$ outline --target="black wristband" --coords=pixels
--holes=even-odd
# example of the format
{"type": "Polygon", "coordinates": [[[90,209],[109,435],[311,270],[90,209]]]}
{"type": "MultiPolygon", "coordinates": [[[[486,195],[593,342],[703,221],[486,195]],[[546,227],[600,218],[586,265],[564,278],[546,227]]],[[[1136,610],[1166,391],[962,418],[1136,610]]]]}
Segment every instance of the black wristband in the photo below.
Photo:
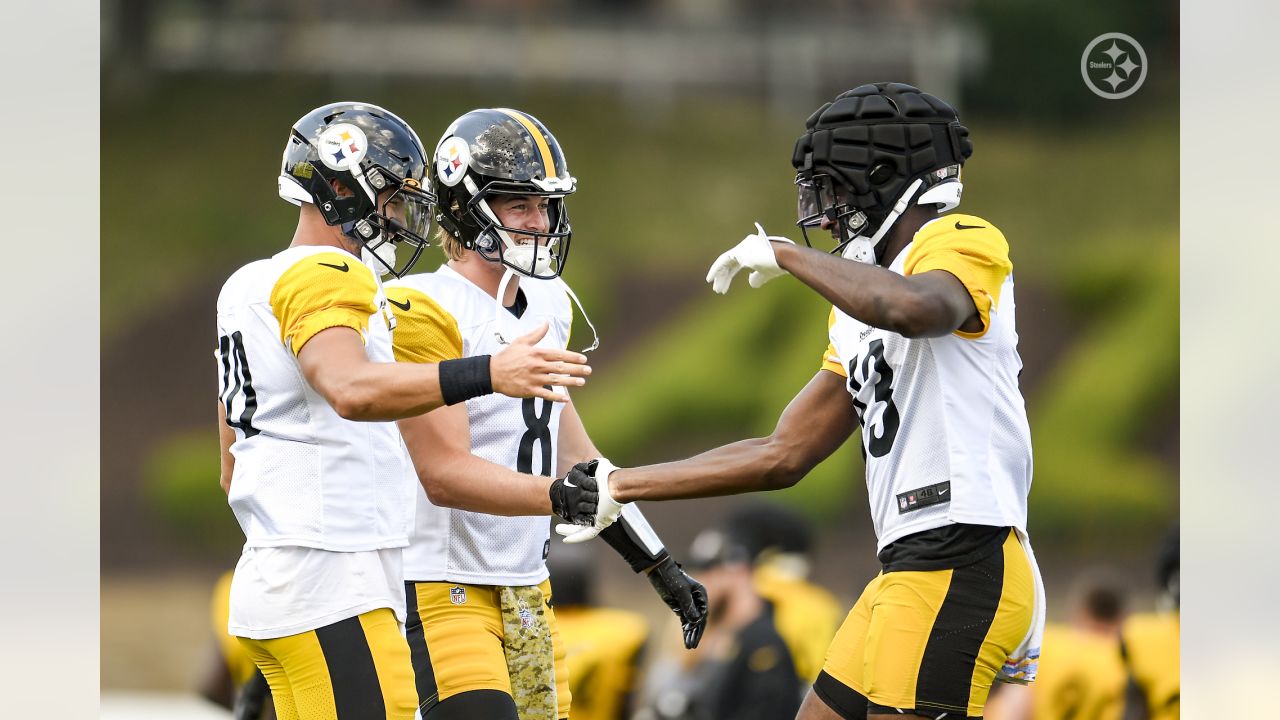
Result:
{"type": "Polygon", "coordinates": [[[442,398],[446,405],[452,405],[473,398],[491,394],[493,390],[490,371],[490,355],[476,356],[442,361],[438,365],[438,375],[442,398]]]}
{"type": "Polygon", "coordinates": [[[618,520],[600,532],[599,536],[625,560],[634,572],[641,573],[653,567],[670,555],[664,548],[656,556],[649,553],[642,544],[632,537],[629,531],[624,517],[618,520]]]}

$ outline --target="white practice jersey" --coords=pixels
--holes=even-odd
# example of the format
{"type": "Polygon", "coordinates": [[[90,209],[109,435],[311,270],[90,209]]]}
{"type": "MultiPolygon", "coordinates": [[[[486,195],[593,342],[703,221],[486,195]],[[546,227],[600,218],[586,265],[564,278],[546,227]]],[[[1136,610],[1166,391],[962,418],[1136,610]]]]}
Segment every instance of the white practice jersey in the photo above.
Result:
{"type": "Polygon", "coordinates": [[[953,523],[1016,527],[1026,533],[1027,498],[1032,478],[1032,454],[1030,433],[1018,380],[1022,364],[1017,351],[1013,273],[1004,236],[988,222],[975,216],[952,214],[925,224],[889,269],[904,276],[942,269],[956,275],[970,292],[985,326],[981,332],[912,339],[867,325],[833,308],[831,316],[828,348],[822,367],[844,376],[862,422],[862,440],[870,507],[880,550],[901,537],[953,523]]]}
{"type": "MultiPolygon", "coordinates": [[[[519,288],[527,303],[518,318],[508,309],[499,309],[493,297],[445,265],[433,272],[415,275],[387,284],[387,292],[398,321],[394,336],[396,356],[399,361],[430,362],[497,353],[503,349],[499,335],[508,342],[535,329],[544,320],[550,328],[538,345],[565,349],[573,317],[569,298],[558,282],[520,277],[519,288]]],[[[549,577],[544,561],[549,542],[549,518],[545,516],[506,517],[433,506],[419,485],[414,530],[403,560],[406,581],[443,581],[487,585],[533,585],[549,577]]],[[[541,399],[517,399],[494,393],[466,401],[473,455],[517,471],[550,477],[556,472],[556,450],[561,404],[541,399]]]]}
{"type": "Polygon", "coordinates": [[[217,311],[220,398],[236,437],[230,450],[235,460],[229,502],[246,537],[246,547],[294,546],[344,552],[366,551],[407,546],[416,480],[393,422],[353,422],[340,417],[304,379],[296,354],[315,333],[334,326],[349,326],[362,334],[370,361],[392,362],[391,329],[393,322],[376,275],[355,257],[334,247],[300,246],[245,266],[229,277],[218,298],[217,311]]]}

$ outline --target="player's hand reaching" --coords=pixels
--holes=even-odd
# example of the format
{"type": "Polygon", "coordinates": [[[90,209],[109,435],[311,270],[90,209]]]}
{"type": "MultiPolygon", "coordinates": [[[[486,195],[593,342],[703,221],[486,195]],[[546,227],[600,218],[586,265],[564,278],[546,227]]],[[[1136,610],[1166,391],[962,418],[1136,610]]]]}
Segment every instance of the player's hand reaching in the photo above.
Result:
{"type": "Polygon", "coordinates": [[[556,479],[550,487],[549,492],[552,509],[554,514],[569,522],[575,532],[583,526],[590,526],[594,524],[598,503],[598,493],[596,481],[592,474],[595,469],[595,461],[579,465],[591,465],[590,471],[577,472],[580,466],[575,466],[565,477],[556,479]]]}
{"type": "Polygon", "coordinates": [[[512,397],[537,397],[552,401],[563,402],[569,400],[566,394],[551,390],[552,386],[582,386],[592,371],[585,356],[580,353],[554,348],[535,346],[548,332],[548,324],[544,321],[537,329],[516,339],[501,351],[491,357],[490,372],[492,387],[495,392],[512,397]]]}
{"type": "Polygon", "coordinates": [[[706,281],[711,283],[714,291],[721,294],[726,294],[735,275],[744,268],[751,270],[748,281],[752,287],[758,288],[773,278],[787,273],[777,265],[773,242],[795,243],[785,237],[768,235],[757,221],[755,225],[757,232],[747,236],[737,246],[719,256],[709,270],[706,281]]]}
{"type": "Polygon", "coordinates": [[[647,572],[648,578],[659,596],[680,619],[682,627],[684,644],[687,650],[697,647],[706,625],[708,601],[704,586],[687,574],[671,556],[667,555],[660,563],[647,572]]]}
{"type": "Polygon", "coordinates": [[[608,490],[608,475],[617,468],[604,457],[579,463],[572,467],[565,477],[554,482],[551,489],[553,508],[557,515],[571,523],[556,525],[556,532],[564,538],[564,542],[572,544],[584,542],[593,538],[619,518],[623,507],[613,499],[608,490]],[[566,494],[561,497],[568,500],[557,509],[557,485],[561,488],[589,488],[595,491],[595,497],[587,497],[585,493],[575,498],[566,494]],[[589,506],[594,500],[594,508],[589,506]]]}

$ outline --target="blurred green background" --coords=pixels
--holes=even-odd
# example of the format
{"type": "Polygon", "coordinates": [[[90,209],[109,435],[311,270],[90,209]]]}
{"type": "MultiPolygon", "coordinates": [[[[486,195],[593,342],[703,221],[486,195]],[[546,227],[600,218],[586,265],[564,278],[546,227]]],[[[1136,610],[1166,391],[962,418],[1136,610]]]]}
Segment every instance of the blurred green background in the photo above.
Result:
{"type": "MultiPolygon", "coordinates": [[[[1030,526],[1053,595],[1078,567],[1104,561],[1136,571],[1135,592],[1146,593],[1150,550],[1178,512],[1178,164],[1176,4],[1123,8],[1105,3],[816,3],[796,17],[774,2],[642,3],[625,15],[611,2],[441,4],[439,23],[429,6],[388,1],[371,5],[371,22],[419,21],[428,37],[518,29],[522,37],[550,27],[569,39],[547,51],[572,58],[560,78],[527,53],[494,60],[483,45],[468,48],[485,71],[467,71],[468,54],[448,66],[428,62],[382,74],[344,68],[345,57],[377,50],[365,43],[299,55],[327,61],[306,67],[279,37],[241,47],[229,39],[266,26],[298,29],[300,22],[325,20],[325,4],[311,14],[239,4],[118,2],[105,5],[102,136],[102,552],[104,591],[111,579],[189,571],[202,577],[234,563],[241,537],[217,483],[213,303],[222,281],[239,265],[287,246],[297,211],[276,197],[275,182],[287,128],[308,109],[333,100],[363,100],[383,105],[410,121],[430,147],[452,118],[476,106],[514,106],[538,116],[560,140],[580,190],[568,201],[575,234],[565,279],[576,289],[602,336],[591,383],[575,396],[594,441],[620,465],[675,459],[727,441],[767,434],[786,403],[813,375],[826,346],[827,304],[792,278],[715,296],[702,279],[710,262],[760,223],[773,234],[796,234],[790,151],[807,115],[840,90],[885,78],[913,82],[956,103],[976,148],[966,167],[963,211],[987,218],[1005,231],[1015,267],[1025,395],[1036,447],[1030,526]],[[633,26],[657,36],[760,39],[820,55],[833,38],[877,31],[956,38],[955,64],[942,73],[912,53],[860,56],[801,83],[729,66],[722,81],[578,79],[591,57],[572,46],[573,33],[628,33],[633,26]],[[1122,101],[1099,100],[1080,81],[1080,53],[1094,35],[1118,30],[1134,35],[1146,47],[1151,73],[1140,92],[1122,101]],[[139,51],[123,31],[140,23],[149,38],[139,51]]],[[[811,516],[821,540],[816,577],[848,600],[876,569],[860,460],[851,442],[793,489],[772,495],[811,516]]],[[[652,506],[647,513],[671,546],[682,550],[699,527],[722,512],[729,500],[652,506]]],[[[433,249],[417,269],[431,270],[443,257],[433,249]]]]}

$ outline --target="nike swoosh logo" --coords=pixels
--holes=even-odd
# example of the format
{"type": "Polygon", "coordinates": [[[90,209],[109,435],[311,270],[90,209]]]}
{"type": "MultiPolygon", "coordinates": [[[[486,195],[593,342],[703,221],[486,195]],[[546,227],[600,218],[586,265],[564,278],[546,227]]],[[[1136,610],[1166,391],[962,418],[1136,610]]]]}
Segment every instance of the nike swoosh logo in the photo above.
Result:
{"type": "Polygon", "coordinates": [[[566,478],[562,484],[566,487],[574,488],[579,487],[573,484],[566,478]]]}
{"type": "Polygon", "coordinates": [[[941,495],[948,494],[946,493],[950,490],[948,489],[939,489],[937,494],[941,495]]]}
{"type": "Polygon", "coordinates": [[[348,272],[349,268],[348,264],[344,261],[342,265],[338,265],[322,262],[318,262],[319,265],[332,268],[341,272],[348,272]]]}
{"type": "Polygon", "coordinates": [[[963,225],[958,220],[955,224],[955,228],[958,230],[976,229],[980,229],[985,228],[985,226],[967,225],[963,225]]]}
{"type": "Polygon", "coordinates": [[[407,300],[402,304],[388,297],[387,301],[399,308],[403,311],[409,311],[411,304],[411,300],[407,300]]]}

